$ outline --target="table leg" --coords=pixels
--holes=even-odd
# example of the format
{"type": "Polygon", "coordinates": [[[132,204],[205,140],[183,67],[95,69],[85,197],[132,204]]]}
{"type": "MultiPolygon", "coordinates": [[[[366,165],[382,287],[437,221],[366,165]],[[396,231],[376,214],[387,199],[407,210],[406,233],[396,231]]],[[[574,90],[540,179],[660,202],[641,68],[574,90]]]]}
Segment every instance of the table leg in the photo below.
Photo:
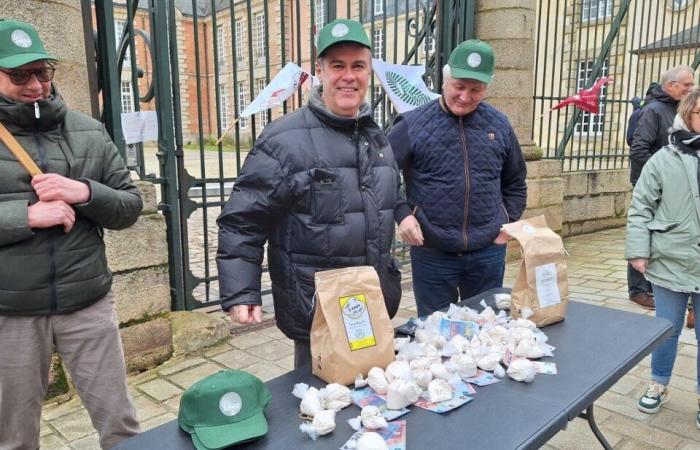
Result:
{"type": "Polygon", "coordinates": [[[593,412],[593,404],[586,408],[586,412],[579,413],[579,417],[586,419],[593,433],[600,443],[605,450],[613,450],[613,448],[608,442],[596,424],[593,412]]]}

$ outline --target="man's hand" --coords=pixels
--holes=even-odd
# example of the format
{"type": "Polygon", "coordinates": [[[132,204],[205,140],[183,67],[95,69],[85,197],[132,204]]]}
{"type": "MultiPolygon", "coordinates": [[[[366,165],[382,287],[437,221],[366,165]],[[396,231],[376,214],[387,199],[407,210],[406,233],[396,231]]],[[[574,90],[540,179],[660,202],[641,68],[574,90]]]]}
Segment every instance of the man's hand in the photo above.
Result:
{"type": "Polygon", "coordinates": [[[65,202],[60,200],[54,201],[40,201],[28,207],[28,222],[30,228],[48,228],[62,225],[67,234],[72,228],[75,221],[75,212],[71,206],[65,202]]]}
{"type": "Polygon", "coordinates": [[[645,273],[648,263],[648,258],[633,258],[628,261],[631,266],[636,270],[641,273],[645,273]]]}
{"type": "Polygon", "coordinates": [[[507,243],[510,238],[510,236],[505,230],[501,229],[498,235],[493,242],[494,244],[503,245],[507,244],[507,243]]]}
{"type": "Polygon", "coordinates": [[[40,200],[44,202],[59,200],[64,202],[70,205],[87,202],[90,197],[90,189],[88,185],[80,181],[73,180],[54,173],[37,175],[33,177],[31,183],[40,200]]]}
{"type": "Polygon", "coordinates": [[[235,323],[245,324],[256,323],[261,323],[261,305],[236,305],[231,307],[229,312],[231,320],[235,323]]]}
{"type": "Polygon", "coordinates": [[[399,225],[398,230],[401,240],[413,246],[422,246],[424,241],[422,231],[419,223],[413,215],[409,215],[403,219],[399,225]]]}

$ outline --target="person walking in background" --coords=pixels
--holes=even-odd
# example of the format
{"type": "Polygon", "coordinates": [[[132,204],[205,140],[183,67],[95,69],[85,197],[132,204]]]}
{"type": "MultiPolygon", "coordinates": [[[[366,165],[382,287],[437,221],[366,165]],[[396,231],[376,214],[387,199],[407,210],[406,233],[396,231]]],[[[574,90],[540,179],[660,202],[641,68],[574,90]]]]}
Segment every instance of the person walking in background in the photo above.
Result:
{"type": "Polygon", "coordinates": [[[400,237],[411,246],[411,259],[414,291],[420,317],[444,308],[459,298],[468,298],[491,288],[502,286],[508,237],[501,229],[502,225],[519,219],[525,207],[527,194],[525,162],[514,131],[506,116],[484,101],[493,75],[495,63],[493,51],[487,43],[477,40],[468,40],[455,47],[443,69],[442,97],[398,117],[388,137],[404,175],[408,202],[396,211],[400,237]]]}
{"type": "Polygon", "coordinates": [[[0,450],[39,449],[40,420],[42,405],[47,389],[53,349],[58,352],[99,435],[101,448],[107,449],[140,431],[135,412],[127,392],[126,369],[112,290],[112,275],[106,262],[103,229],[122,229],[131,226],[139,217],[142,207],[140,195],[123,160],[100,122],[68,108],[52,83],[55,58],[48,55],[34,27],[24,22],[0,20],[0,119],[42,171],[32,178],[4,144],[0,146],[0,450]]]}
{"type": "MultiPolygon", "coordinates": [[[[651,370],[651,383],[637,405],[639,410],[646,413],[655,413],[669,399],[669,384],[677,352],[679,336],[682,330],[685,311],[689,297],[695,310],[700,306],[700,166],[698,162],[700,154],[700,90],[696,89],[682,100],[672,126],[668,144],[650,158],[642,170],[634,189],[632,202],[628,213],[626,251],[626,257],[631,265],[651,282],[656,297],[656,316],[671,321],[674,329],[673,335],[665,341],[652,353],[651,370]]],[[[696,417],[696,425],[700,429],[700,366],[698,366],[697,385],[696,389],[699,396],[699,411],[696,417]]],[[[698,335],[698,328],[696,324],[696,339],[698,335]]]]}
{"type": "MultiPolygon", "coordinates": [[[[669,129],[674,119],[678,102],[688,94],[694,85],[694,75],[693,70],[690,66],[681,65],[673,68],[662,74],[660,84],[652,83],[647,91],[646,96],[632,135],[630,147],[630,181],[634,187],[647,160],[662,147],[668,144],[669,129]]],[[[650,283],[633,266],[628,264],[627,276],[629,300],[646,309],[654,309],[654,296],[650,283]]]]}

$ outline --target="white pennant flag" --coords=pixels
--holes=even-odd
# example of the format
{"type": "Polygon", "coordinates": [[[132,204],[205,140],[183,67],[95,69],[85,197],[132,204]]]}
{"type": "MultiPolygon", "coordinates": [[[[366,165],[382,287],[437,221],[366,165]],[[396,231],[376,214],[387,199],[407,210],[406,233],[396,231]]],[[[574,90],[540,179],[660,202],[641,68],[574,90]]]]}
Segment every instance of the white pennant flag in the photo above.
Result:
{"type": "Polygon", "coordinates": [[[422,79],[425,69],[424,65],[416,66],[398,65],[387,63],[378,59],[373,59],[373,70],[380,80],[383,87],[393,104],[396,110],[400,113],[407,112],[432,100],[440,97],[440,95],[429,90],[422,79]]]}
{"type": "Polygon", "coordinates": [[[289,62],[285,66],[257,96],[240,114],[241,117],[247,117],[262,111],[265,111],[273,107],[280,105],[297,90],[298,87],[305,81],[309,74],[296,64],[289,62]]]}

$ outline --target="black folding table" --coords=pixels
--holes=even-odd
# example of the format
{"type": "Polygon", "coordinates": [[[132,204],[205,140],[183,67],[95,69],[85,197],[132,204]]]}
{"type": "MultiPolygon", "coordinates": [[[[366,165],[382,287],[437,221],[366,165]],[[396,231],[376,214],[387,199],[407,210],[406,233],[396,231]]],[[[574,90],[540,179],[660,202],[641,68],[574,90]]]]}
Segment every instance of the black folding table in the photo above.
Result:
{"type": "MultiPolygon", "coordinates": [[[[593,402],[673,332],[669,321],[638,314],[571,301],[565,321],[543,328],[555,350],[553,357],[542,359],[556,363],[558,375],[538,374],[532,383],[520,383],[506,378],[492,385],[477,388],[472,401],[448,413],[436,414],[411,405],[411,412],[401,418],[407,421],[407,449],[424,449],[435,448],[532,449],[540,447],[579,415],[587,418],[594,433],[605,448],[610,448],[597,427],[593,415],[593,402]]],[[[273,397],[266,412],[270,432],[256,442],[234,446],[241,449],[339,449],[353,433],[346,420],[359,414],[359,407],[352,405],[337,414],[335,431],[314,441],[297,429],[302,421],[298,417],[299,400],[291,394],[293,384],[302,382],[322,388],[322,381],[302,370],[295,370],[266,383],[273,397]]],[[[179,429],[175,420],[119,443],[117,449],[169,450],[194,449],[188,434],[179,429]]],[[[464,301],[468,305],[477,307],[482,298],[493,306],[493,294],[509,290],[495,289],[464,301]]]]}

